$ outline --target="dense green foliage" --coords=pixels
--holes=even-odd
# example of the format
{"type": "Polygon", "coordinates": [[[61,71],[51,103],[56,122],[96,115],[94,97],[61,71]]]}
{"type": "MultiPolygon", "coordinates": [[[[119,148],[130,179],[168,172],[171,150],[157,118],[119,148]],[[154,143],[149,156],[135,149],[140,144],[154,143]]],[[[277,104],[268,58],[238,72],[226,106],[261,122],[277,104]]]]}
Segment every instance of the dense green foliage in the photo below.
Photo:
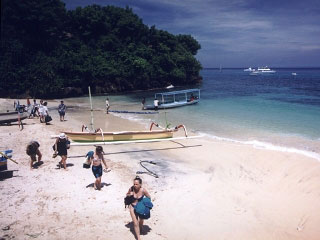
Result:
{"type": "Polygon", "coordinates": [[[196,83],[199,79],[199,73],[201,66],[194,56],[200,48],[199,43],[190,35],[176,35],[144,25],[141,19],[128,8],[122,8],[111,6],[103,7],[94,5],[67,11],[64,4],[59,0],[30,0],[26,1],[12,0],[2,0],[1,19],[0,94],[4,96],[28,95],[32,97],[50,97],[79,95],[86,92],[89,85],[95,93],[110,92],[116,92],[164,87],[171,84],[176,85],[186,85],[196,83]]]}

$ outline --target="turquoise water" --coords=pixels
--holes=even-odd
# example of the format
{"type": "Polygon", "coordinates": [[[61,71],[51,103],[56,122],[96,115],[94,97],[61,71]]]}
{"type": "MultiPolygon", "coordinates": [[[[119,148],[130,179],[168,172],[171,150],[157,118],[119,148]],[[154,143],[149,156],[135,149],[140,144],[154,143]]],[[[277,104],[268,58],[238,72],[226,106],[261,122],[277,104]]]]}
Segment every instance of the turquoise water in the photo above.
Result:
{"type": "MultiPolygon", "coordinates": [[[[201,72],[203,83],[199,86],[189,86],[189,88],[199,87],[201,91],[201,100],[198,104],[159,112],[160,114],[145,115],[139,114],[116,114],[116,115],[149,125],[150,121],[155,121],[164,126],[169,123],[173,126],[181,124],[187,125],[188,131],[200,134],[205,134],[209,137],[254,144],[264,147],[280,146],[283,150],[298,151],[303,151],[320,154],[320,69],[276,69],[276,74],[261,76],[251,76],[242,69],[232,69],[220,71],[212,69],[206,69],[201,72]],[[291,73],[296,72],[296,77],[291,73]]],[[[152,103],[154,91],[140,92],[119,96],[110,95],[111,110],[141,111],[141,101],[143,97],[147,97],[147,103],[152,103]]],[[[105,96],[93,97],[94,106],[98,108],[104,108],[105,96]]]]}

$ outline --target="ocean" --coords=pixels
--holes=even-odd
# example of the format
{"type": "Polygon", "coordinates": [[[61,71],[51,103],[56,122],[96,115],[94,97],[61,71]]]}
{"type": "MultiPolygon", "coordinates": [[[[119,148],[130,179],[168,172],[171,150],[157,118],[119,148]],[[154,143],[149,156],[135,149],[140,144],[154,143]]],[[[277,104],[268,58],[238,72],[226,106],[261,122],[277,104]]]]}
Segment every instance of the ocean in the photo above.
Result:
{"type": "MultiPolygon", "coordinates": [[[[197,104],[178,108],[159,111],[159,114],[140,114],[112,113],[118,116],[143,123],[147,127],[152,120],[163,126],[167,124],[173,126],[184,124],[188,130],[196,134],[201,134],[211,138],[252,145],[263,148],[274,149],[281,151],[297,152],[320,159],[320,68],[287,68],[275,69],[277,73],[265,75],[253,75],[240,69],[222,69],[221,73],[218,69],[205,69],[200,72],[204,79],[200,86],[190,86],[183,88],[201,88],[201,101],[197,104]]],[[[155,90],[145,92],[137,92],[124,95],[108,95],[112,110],[141,111],[141,99],[146,96],[147,104],[152,103],[155,90]]],[[[94,108],[104,108],[105,96],[94,96],[93,101],[94,108]]],[[[172,90],[179,90],[182,88],[175,88],[172,90]]],[[[81,101],[88,101],[88,99],[81,99],[81,101]]]]}

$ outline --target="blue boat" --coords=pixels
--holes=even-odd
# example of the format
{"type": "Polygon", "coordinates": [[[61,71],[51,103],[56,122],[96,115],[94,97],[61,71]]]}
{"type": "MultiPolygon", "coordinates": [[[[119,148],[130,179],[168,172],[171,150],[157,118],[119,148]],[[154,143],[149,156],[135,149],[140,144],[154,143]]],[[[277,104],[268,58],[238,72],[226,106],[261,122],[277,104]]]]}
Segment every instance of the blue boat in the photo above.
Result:
{"type": "Polygon", "coordinates": [[[190,89],[186,90],[175,91],[160,93],[156,93],[155,96],[154,104],[150,105],[146,105],[142,108],[145,110],[150,110],[165,109],[178,107],[195,104],[199,102],[200,100],[200,89],[190,89]],[[156,107],[156,106],[158,102],[158,107],[156,107]]]}

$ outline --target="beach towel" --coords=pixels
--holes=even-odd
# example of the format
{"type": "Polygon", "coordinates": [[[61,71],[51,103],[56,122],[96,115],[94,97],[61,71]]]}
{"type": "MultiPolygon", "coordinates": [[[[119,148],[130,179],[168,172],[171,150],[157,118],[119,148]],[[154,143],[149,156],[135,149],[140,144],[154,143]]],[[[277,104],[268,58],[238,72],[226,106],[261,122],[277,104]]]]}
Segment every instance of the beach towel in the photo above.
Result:
{"type": "Polygon", "coordinates": [[[90,168],[91,164],[90,158],[91,159],[93,157],[94,153],[94,151],[90,151],[86,154],[86,158],[84,163],[83,164],[83,168],[88,168],[86,169],[90,168]]]}
{"type": "Polygon", "coordinates": [[[134,207],[135,211],[141,219],[146,219],[150,218],[150,209],[152,209],[153,205],[150,198],[146,197],[145,196],[142,200],[137,203],[134,207]]]}

